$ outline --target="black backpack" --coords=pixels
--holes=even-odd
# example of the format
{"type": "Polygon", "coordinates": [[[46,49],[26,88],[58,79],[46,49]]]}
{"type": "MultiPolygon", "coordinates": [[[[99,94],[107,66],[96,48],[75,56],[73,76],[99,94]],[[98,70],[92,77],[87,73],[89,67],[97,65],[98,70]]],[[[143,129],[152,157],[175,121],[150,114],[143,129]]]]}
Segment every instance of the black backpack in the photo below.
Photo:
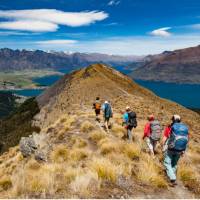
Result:
{"type": "Polygon", "coordinates": [[[128,113],[128,126],[136,128],[137,126],[137,122],[136,117],[137,119],[136,113],[131,111],[131,112],[128,113]]]}

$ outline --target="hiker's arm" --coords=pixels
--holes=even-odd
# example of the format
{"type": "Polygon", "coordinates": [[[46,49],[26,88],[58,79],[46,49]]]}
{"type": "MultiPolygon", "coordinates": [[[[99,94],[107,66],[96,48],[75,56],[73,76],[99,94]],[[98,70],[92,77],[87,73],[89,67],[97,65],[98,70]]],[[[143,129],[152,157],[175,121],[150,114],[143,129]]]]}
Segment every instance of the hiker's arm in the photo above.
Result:
{"type": "Polygon", "coordinates": [[[148,123],[145,125],[143,139],[144,139],[149,136],[150,132],[150,124],[148,123]]]}
{"type": "Polygon", "coordinates": [[[162,145],[166,145],[165,144],[171,133],[171,127],[167,126],[169,127],[166,127],[164,131],[164,135],[162,139],[162,145]]]}

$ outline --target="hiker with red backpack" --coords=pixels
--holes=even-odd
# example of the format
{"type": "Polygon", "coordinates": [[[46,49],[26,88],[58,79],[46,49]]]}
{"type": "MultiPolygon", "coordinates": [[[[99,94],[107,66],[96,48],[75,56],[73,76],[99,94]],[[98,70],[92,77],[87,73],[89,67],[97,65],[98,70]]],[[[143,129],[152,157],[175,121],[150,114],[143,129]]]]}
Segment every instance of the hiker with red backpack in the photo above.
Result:
{"type": "Polygon", "coordinates": [[[149,146],[150,151],[153,156],[155,155],[155,150],[157,145],[160,140],[161,136],[161,128],[160,123],[159,121],[155,119],[154,115],[150,115],[148,118],[148,122],[145,126],[144,131],[143,141],[146,137],[146,141],[148,148],[149,146]]]}
{"type": "Polygon", "coordinates": [[[172,118],[172,124],[166,127],[163,138],[164,154],[164,165],[166,169],[167,175],[169,177],[170,181],[174,187],[177,183],[176,182],[176,177],[177,165],[180,158],[184,153],[187,147],[187,146],[189,139],[189,131],[188,126],[181,122],[181,117],[178,115],[174,115],[172,118]]]}
{"type": "Polygon", "coordinates": [[[101,110],[101,105],[100,98],[98,97],[96,97],[96,100],[93,104],[93,109],[95,110],[96,120],[96,121],[100,122],[100,118],[99,117],[101,110]]]}
{"type": "Polygon", "coordinates": [[[123,116],[123,127],[124,125],[127,130],[127,137],[130,143],[131,141],[132,143],[132,129],[137,127],[137,117],[135,112],[131,111],[130,107],[128,106],[126,107],[126,111],[123,116]]]}

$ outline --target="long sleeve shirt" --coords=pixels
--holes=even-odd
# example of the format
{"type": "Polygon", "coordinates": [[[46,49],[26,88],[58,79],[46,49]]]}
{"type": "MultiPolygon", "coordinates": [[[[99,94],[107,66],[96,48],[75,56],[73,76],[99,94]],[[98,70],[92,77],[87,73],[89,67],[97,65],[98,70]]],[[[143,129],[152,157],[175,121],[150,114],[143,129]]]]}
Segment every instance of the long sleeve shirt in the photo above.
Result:
{"type": "Polygon", "coordinates": [[[149,121],[148,123],[146,123],[144,130],[144,134],[143,139],[147,137],[150,137],[151,133],[151,126],[149,121]]]}

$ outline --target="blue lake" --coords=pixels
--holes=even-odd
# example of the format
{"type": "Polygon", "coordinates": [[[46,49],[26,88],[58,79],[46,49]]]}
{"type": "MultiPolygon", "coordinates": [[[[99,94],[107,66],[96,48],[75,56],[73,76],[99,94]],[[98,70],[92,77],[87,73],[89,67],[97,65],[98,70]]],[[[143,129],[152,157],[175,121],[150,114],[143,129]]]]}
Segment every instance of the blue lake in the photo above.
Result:
{"type": "MultiPolygon", "coordinates": [[[[137,83],[151,90],[157,95],[163,98],[165,98],[176,102],[183,105],[183,106],[193,108],[200,108],[200,85],[184,84],[165,83],[161,82],[144,81],[140,80],[135,80],[137,83]]],[[[54,76],[48,76],[40,78],[35,79],[33,80],[41,85],[49,86],[51,85],[61,78],[63,76],[56,75],[52,75],[54,76]]],[[[28,90],[14,91],[14,93],[25,96],[37,96],[45,90],[26,89],[28,90]]],[[[65,69],[64,73],[68,72],[65,69]]]]}
{"type": "Polygon", "coordinates": [[[170,83],[156,82],[148,81],[136,80],[134,81],[150,90],[151,90],[157,95],[163,98],[165,98],[176,102],[183,105],[183,106],[191,108],[200,108],[200,85],[192,84],[180,84],[170,83]]]}

